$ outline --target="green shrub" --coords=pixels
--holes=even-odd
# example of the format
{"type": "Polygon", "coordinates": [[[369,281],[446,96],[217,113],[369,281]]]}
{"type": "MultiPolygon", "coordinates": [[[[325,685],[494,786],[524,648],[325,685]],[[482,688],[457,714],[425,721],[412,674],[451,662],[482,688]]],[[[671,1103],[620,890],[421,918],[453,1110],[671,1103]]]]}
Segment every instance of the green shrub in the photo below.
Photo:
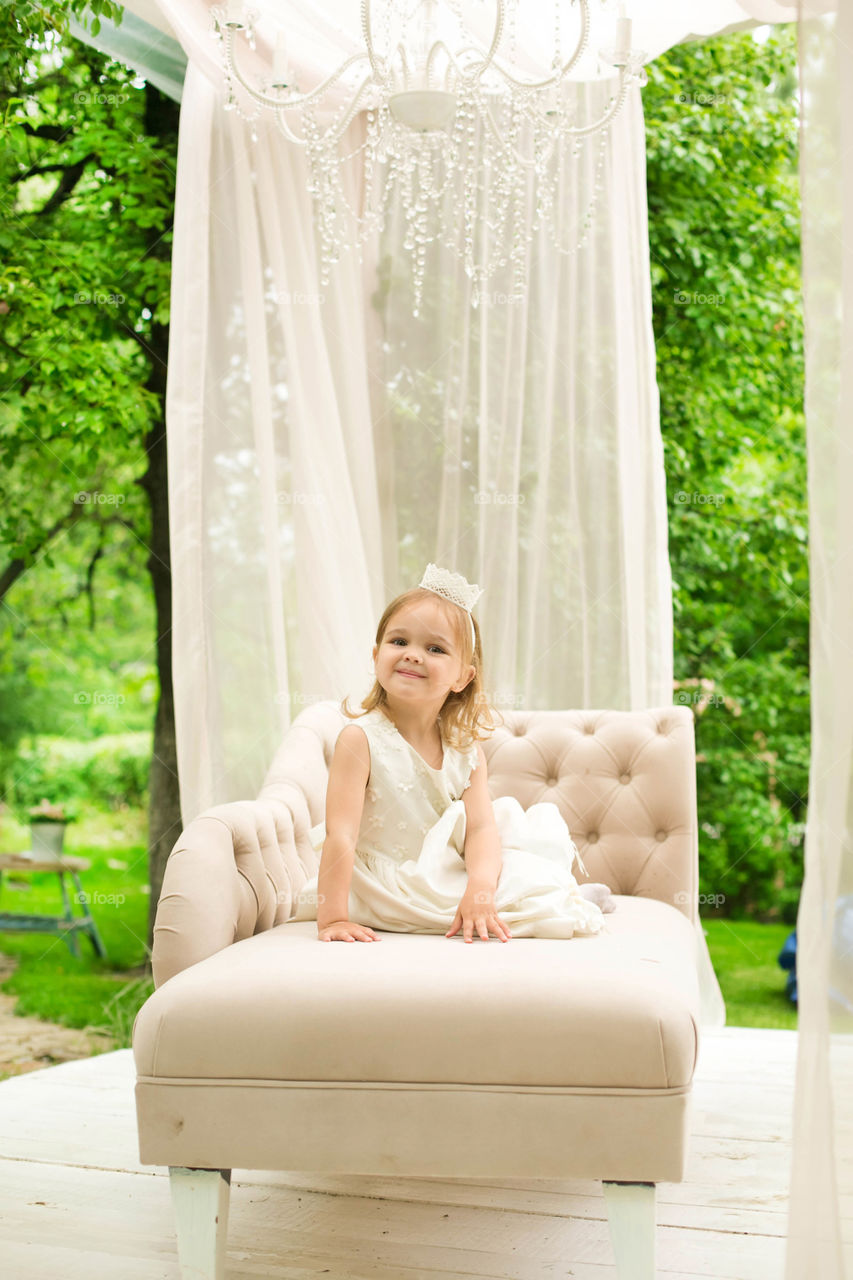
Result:
{"type": "Polygon", "coordinates": [[[91,742],[77,742],[62,738],[41,737],[22,743],[14,759],[7,794],[8,801],[21,817],[25,819],[27,809],[45,797],[54,802],[77,802],[112,810],[128,806],[143,806],[147,804],[152,741],[151,732],[135,732],[104,736],[91,742]]]}
{"type": "Polygon", "coordinates": [[[651,63],[643,103],[646,124],[650,251],[657,367],[669,511],[668,529],[674,605],[675,703],[692,706],[696,716],[700,871],[703,914],[752,915],[789,922],[795,918],[802,875],[802,843],[809,775],[809,576],[797,156],[796,27],[787,23],[758,34],[742,33],[679,45],[651,63]]]}

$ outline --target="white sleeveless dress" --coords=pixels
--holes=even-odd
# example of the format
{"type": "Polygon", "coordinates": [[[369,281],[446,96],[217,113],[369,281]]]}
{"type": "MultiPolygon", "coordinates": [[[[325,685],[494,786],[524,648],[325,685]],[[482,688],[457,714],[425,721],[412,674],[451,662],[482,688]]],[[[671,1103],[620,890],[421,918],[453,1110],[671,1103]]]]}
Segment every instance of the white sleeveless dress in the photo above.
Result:
{"type": "MultiPolygon", "coordinates": [[[[349,920],[377,929],[395,932],[447,933],[468,883],[463,855],[466,821],[463,793],[477,764],[476,746],[461,750],[446,745],[441,769],[429,766],[378,707],[352,722],[364,729],[372,759],[356,848],[349,900],[349,920]]],[[[525,812],[515,798],[501,797],[492,801],[502,848],[502,868],[495,896],[496,910],[514,937],[570,938],[575,934],[598,934],[605,919],[599,906],[582,895],[571,869],[579,854],[556,804],[537,803],[525,812]]],[[[317,875],[300,892],[290,920],[317,919],[317,875]]],[[[325,838],[325,822],[311,829],[312,844],[320,852],[325,838]]]]}

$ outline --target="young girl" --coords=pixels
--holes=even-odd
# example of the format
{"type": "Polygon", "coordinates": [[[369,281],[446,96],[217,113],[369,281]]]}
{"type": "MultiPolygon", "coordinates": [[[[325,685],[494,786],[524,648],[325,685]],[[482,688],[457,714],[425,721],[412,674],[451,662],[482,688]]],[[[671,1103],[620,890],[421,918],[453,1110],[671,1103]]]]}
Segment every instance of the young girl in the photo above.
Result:
{"type": "Polygon", "coordinates": [[[514,798],[489,799],[486,758],[478,740],[495,727],[482,693],[482,656],[478,626],[470,611],[481,592],[462,577],[430,564],[419,586],[393,599],[379,622],[373,654],[375,683],[358,714],[342,708],[354,722],[339,733],[329,773],[325,822],[311,832],[316,847],[323,846],[318,876],[303,888],[293,920],[314,918],[314,903],[320,941],[380,941],[376,931],[462,934],[465,942],[516,937],[570,938],[576,933],[596,934],[614,903],[605,885],[578,885],[571,868],[578,854],[556,805],[542,802],[524,811],[514,798]]]}

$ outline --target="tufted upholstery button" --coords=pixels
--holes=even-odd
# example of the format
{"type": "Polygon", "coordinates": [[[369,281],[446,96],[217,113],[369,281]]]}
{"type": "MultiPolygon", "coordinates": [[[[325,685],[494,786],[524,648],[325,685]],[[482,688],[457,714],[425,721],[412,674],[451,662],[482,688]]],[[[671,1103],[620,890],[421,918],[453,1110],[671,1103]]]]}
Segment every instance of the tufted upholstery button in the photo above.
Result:
{"type": "Polygon", "coordinates": [[[590,735],[595,733],[595,726],[590,723],[584,725],[584,733],[590,735]]]}
{"type": "Polygon", "coordinates": [[[559,780],[556,776],[552,776],[547,779],[545,784],[552,788],[558,784],[559,780]]]}
{"type": "Polygon", "coordinates": [[[664,830],[660,830],[655,833],[655,839],[659,842],[664,842],[667,838],[667,834],[664,830]]]}
{"type": "Polygon", "coordinates": [[[620,783],[627,784],[631,779],[631,775],[627,773],[623,773],[619,779],[620,783]]]}
{"type": "Polygon", "coordinates": [[[523,724],[517,721],[513,727],[513,732],[515,736],[523,736],[525,730],[523,724]]]}
{"type": "Polygon", "coordinates": [[[588,844],[594,844],[598,842],[599,838],[599,833],[594,831],[587,833],[586,839],[588,844]]]}

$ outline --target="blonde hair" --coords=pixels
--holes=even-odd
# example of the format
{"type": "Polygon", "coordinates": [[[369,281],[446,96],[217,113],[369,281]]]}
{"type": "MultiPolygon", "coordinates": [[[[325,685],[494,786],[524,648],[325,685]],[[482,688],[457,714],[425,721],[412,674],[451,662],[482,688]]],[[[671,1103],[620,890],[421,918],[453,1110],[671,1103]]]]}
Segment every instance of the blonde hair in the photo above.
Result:
{"type": "MultiPolygon", "coordinates": [[[[376,634],[376,644],[380,645],[392,618],[403,606],[423,600],[442,601],[462,653],[463,666],[474,665],[475,675],[463,690],[449,692],[439,714],[438,721],[442,740],[451,746],[463,749],[490,735],[502,720],[490,705],[483,689],[483,662],[479,627],[475,618],[458,605],[425,588],[415,587],[396,597],[386,608],[379,622],[376,634]],[[469,619],[473,624],[473,644],[469,619]]],[[[371,690],[361,703],[364,712],[350,711],[345,697],[340,707],[346,716],[353,719],[387,703],[387,695],[376,679],[371,690]]]]}

